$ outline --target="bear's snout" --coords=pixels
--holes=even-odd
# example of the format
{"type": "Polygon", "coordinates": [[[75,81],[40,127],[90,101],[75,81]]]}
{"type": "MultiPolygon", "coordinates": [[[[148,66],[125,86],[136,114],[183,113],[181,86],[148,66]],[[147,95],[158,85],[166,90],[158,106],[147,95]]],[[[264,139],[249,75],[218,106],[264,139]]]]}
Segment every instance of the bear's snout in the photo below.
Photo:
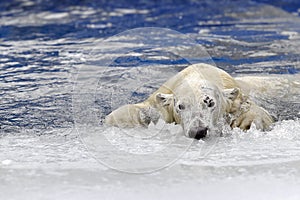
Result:
{"type": "Polygon", "coordinates": [[[206,137],[208,129],[207,127],[192,127],[189,131],[189,137],[199,140],[202,138],[206,137]]]}

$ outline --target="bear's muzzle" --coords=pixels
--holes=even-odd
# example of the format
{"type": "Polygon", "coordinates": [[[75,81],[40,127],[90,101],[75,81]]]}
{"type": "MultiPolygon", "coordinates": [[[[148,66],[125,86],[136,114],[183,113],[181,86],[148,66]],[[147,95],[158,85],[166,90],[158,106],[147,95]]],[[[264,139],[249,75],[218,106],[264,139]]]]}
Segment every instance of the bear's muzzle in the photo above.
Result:
{"type": "Polygon", "coordinates": [[[189,130],[188,135],[189,133],[189,137],[199,140],[205,137],[206,137],[208,129],[207,127],[193,127],[189,130]]]}

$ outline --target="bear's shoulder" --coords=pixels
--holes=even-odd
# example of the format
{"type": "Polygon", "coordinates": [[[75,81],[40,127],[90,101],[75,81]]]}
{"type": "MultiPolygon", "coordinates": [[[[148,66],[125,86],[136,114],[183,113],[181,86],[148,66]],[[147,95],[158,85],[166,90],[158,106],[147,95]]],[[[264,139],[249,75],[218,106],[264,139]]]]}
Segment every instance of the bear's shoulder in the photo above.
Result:
{"type": "Polygon", "coordinates": [[[186,68],[181,72],[179,73],[183,73],[185,77],[192,76],[196,77],[195,76],[199,79],[201,79],[208,80],[222,89],[228,89],[232,88],[237,87],[237,83],[233,77],[223,70],[212,65],[201,63],[198,64],[194,64],[186,68]]]}

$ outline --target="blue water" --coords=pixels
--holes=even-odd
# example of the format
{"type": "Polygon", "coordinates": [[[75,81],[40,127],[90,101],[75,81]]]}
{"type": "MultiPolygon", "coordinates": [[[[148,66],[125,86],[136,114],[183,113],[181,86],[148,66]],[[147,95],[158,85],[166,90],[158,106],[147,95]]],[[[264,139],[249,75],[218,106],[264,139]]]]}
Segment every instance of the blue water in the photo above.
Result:
{"type": "MultiPolygon", "coordinates": [[[[73,126],[72,111],[72,88],[79,65],[84,63],[79,54],[91,49],[80,48],[80,44],[92,44],[96,39],[107,38],[126,30],[139,27],[160,27],[169,28],[189,35],[199,43],[205,47],[215,63],[220,67],[233,74],[244,73],[257,73],[294,74],[299,72],[299,33],[300,29],[299,10],[300,4],[297,0],[291,1],[170,1],[155,2],[147,1],[33,1],[14,1],[0,1],[0,37],[1,41],[0,64],[1,97],[0,126],[3,131],[8,132],[15,131],[20,128],[34,128],[69,127],[73,126]],[[258,66],[262,63],[269,63],[262,69],[258,66]]],[[[149,64],[153,61],[133,57],[116,60],[119,66],[131,66],[134,60],[135,65],[149,64]]],[[[154,61],[158,64],[177,65],[182,64],[186,61],[180,60],[154,61]]]]}
{"type": "MultiPolygon", "coordinates": [[[[227,135],[203,141],[193,141],[183,136],[178,139],[185,141],[174,146],[170,155],[133,160],[133,154],[123,157],[124,161],[138,161],[137,169],[149,171],[147,161],[161,164],[170,158],[177,158],[176,153],[186,150],[185,154],[170,167],[144,176],[131,175],[112,170],[106,165],[99,164],[99,160],[122,167],[135,163],[122,163],[119,154],[112,155],[111,147],[101,139],[101,134],[91,135],[89,142],[81,140],[77,131],[82,127],[75,127],[77,121],[83,124],[95,121],[96,127],[106,134],[112,143],[134,152],[141,152],[153,149],[164,149],[164,144],[170,142],[169,136],[178,131],[178,126],[167,125],[168,132],[164,133],[161,140],[142,141],[138,143],[127,140],[122,144],[122,131],[111,129],[103,130],[99,124],[111,110],[129,101],[136,102],[143,100],[166,80],[192,62],[212,62],[234,76],[247,75],[283,75],[300,76],[300,0],[221,0],[217,1],[205,0],[193,1],[168,0],[164,1],[86,0],[0,0],[0,188],[0,199],[176,199],[287,199],[299,199],[300,126],[299,119],[299,98],[286,94],[273,108],[282,116],[271,131],[266,133],[253,129],[245,133],[234,129],[227,135]],[[167,28],[184,34],[192,40],[203,46],[207,52],[204,56],[185,58],[160,49],[137,48],[124,56],[119,56],[114,50],[131,44],[126,42],[132,40],[137,43],[136,37],[118,38],[120,43],[102,43],[103,40],[132,29],[142,27],[154,27],[167,28]],[[103,55],[117,58],[107,66],[102,66],[104,59],[100,59],[103,55]],[[92,87],[82,88],[82,97],[77,97],[81,81],[92,87]],[[94,146],[98,152],[98,160],[91,156],[94,146]],[[185,142],[191,143],[190,149],[185,149],[185,142]],[[99,73],[93,73],[96,67],[99,73]]],[[[150,135],[160,127],[151,127],[144,132],[150,135]]],[[[84,129],[82,137],[96,131],[84,129]]],[[[132,130],[128,135],[140,134],[140,130],[132,130]]],[[[164,41],[161,46],[168,47],[170,41],[164,41]]],[[[160,39],[165,38],[164,34],[156,36],[160,39]]]]}

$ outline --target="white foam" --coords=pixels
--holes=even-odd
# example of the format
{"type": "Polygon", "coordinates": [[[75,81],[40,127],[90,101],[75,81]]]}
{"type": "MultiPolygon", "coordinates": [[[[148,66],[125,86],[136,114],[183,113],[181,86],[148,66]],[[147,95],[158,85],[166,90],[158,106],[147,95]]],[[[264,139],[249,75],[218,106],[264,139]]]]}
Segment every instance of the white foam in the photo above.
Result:
{"type": "Polygon", "coordinates": [[[300,120],[285,120],[287,121],[277,122],[272,130],[268,132],[263,132],[252,127],[251,129],[245,132],[237,128],[233,129],[230,133],[231,134],[217,139],[214,144],[208,144],[206,148],[214,148],[205,157],[199,156],[199,153],[196,153],[194,149],[189,150],[182,160],[182,163],[189,165],[208,166],[246,166],[267,164],[274,163],[281,163],[300,160],[300,120]]]}
{"type": "Polygon", "coordinates": [[[12,160],[7,159],[0,162],[2,163],[0,164],[5,165],[10,165],[12,162],[12,160]]]}
{"type": "Polygon", "coordinates": [[[115,127],[109,127],[104,130],[103,133],[109,142],[115,147],[119,148],[119,150],[134,154],[155,153],[163,150],[179,136],[182,136],[183,132],[181,126],[172,124],[168,124],[164,122],[161,118],[156,124],[151,123],[148,128],[135,128],[127,129],[115,127]]]}

